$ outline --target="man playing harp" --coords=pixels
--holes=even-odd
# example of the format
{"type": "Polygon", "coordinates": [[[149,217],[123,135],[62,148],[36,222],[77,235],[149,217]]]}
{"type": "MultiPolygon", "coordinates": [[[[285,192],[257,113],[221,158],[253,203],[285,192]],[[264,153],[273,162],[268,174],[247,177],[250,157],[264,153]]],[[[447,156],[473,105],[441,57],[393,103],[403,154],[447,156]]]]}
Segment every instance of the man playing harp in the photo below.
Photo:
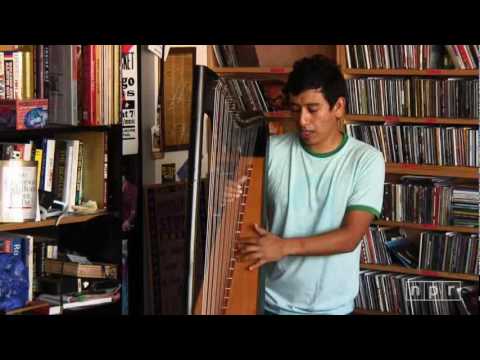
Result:
{"type": "Polygon", "coordinates": [[[359,286],[360,241],[374,218],[379,216],[382,207],[385,165],[382,153],[371,146],[348,136],[340,131],[338,124],[346,110],[346,85],[341,73],[336,65],[321,55],[297,61],[283,91],[289,98],[290,110],[297,120],[298,132],[272,137],[269,144],[266,172],[267,182],[266,190],[268,231],[256,226],[258,237],[245,239],[237,243],[239,260],[250,262],[249,269],[261,267],[265,274],[265,314],[313,314],[342,315],[352,313],[359,286]]]}

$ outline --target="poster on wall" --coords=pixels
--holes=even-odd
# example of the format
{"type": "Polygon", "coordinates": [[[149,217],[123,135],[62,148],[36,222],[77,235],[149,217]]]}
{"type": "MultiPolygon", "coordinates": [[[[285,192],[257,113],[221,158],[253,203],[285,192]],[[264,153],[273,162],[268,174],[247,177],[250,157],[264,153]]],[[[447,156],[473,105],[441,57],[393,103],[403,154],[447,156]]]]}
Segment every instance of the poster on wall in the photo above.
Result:
{"type": "Polygon", "coordinates": [[[122,101],[122,118],[123,140],[123,147],[122,154],[127,155],[138,154],[138,148],[138,82],[137,45],[122,45],[122,101]]]}

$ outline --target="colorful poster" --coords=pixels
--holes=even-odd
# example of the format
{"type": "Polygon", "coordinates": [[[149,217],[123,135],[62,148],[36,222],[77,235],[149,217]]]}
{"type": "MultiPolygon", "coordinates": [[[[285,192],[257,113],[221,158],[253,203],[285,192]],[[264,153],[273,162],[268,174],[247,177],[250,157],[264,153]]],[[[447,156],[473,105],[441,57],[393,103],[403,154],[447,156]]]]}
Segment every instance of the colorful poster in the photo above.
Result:
{"type": "Polygon", "coordinates": [[[138,81],[139,79],[137,59],[138,50],[136,45],[122,45],[122,60],[121,64],[122,74],[122,117],[123,139],[123,155],[130,155],[138,153],[138,96],[138,81]]]}

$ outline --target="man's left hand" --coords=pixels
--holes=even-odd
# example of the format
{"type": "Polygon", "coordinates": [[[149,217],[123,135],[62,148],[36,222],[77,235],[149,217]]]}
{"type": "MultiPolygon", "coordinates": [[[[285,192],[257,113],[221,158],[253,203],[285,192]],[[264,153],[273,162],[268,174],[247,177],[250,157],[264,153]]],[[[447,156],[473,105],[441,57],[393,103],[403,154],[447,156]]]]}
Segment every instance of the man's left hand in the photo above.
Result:
{"type": "Polygon", "coordinates": [[[253,270],[267,263],[277,261],[285,256],[285,241],[281,238],[267,231],[256,224],[253,226],[260,237],[254,238],[244,239],[237,242],[237,248],[238,252],[237,255],[240,261],[255,261],[249,266],[249,270],[253,270]]]}

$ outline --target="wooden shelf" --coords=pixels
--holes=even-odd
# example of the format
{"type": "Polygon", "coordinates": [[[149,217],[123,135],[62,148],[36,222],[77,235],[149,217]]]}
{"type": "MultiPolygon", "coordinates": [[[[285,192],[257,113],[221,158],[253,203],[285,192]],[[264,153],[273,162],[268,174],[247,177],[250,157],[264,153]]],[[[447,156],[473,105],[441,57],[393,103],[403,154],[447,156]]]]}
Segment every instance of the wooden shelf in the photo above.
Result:
{"type": "Polygon", "coordinates": [[[50,306],[49,304],[43,301],[40,301],[36,300],[29,303],[24,307],[12,310],[6,312],[5,315],[22,315],[26,313],[46,315],[48,315],[50,306]]]}
{"type": "Polygon", "coordinates": [[[271,78],[286,78],[293,68],[289,67],[213,67],[212,70],[218,74],[225,76],[235,77],[252,78],[264,78],[262,79],[271,78]]]}
{"type": "Polygon", "coordinates": [[[398,313],[390,312],[385,312],[374,310],[358,309],[356,309],[353,311],[353,315],[374,315],[379,316],[377,315],[386,316],[393,315],[397,316],[402,314],[398,313]]]}
{"type": "Polygon", "coordinates": [[[273,112],[265,112],[264,115],[267,119],[280,119],[293,120],[293,117],[290,111],[277,111],[273,112]]]}
{"type": "Polygon", "coordinates": [[[395,124],[398,123],[406,123],[436,125],[436,124],[455,125],[467,125],[478,126],[480,122],[478,119],[447,118],[443,118],[425,117],[421,118],[413,117],[384,116],[372,115],[346,115],[344,119],[345,121],[366,122],[383,122],[395,124]]]}
{"type": "Polygon", "coordinates": [[[455,77],[460,76],[479,76],[479,70],[477,69],[470,70],[454,69],[427,69],[423,70],[411,69],[354,69],[344,68],[343,73],[347,75],[361,75],[374,76],[378,75],[385,76],[449,76],[455,77]]]}
{"type": "MultiPolygon", "coordinates": [[[[55,226],[57,218],[51,218],[51,219],[35,222],[37,221],[18,223],[0,223],[0,231],[15,231],[23,229],[40,228],[52,226],[55,226]]],[[[101,211],[94,214],[82,215],[70,215],[63,217],[60,221],[58,225],[70,224],[77,223],[85,222],[95,218],[109,214],[109,213],[105,211],[101,211]]]]}
{"type": "Polygon", "coordinates": [[[395,174],[416,175],[435,176],[454,177],[458,178],[475,179],[479,179],[479,168],[463,167],[450,167],[446,166],[426,165],[408,164],[404,163],[400,164],[394,163],[386,163],[386,173],[395,174]]]}
{"type": "Polygon", "coordinates": [[[437,225],[429,224],[420,224],[410,223],[396,222],[379,220],[372,223],[374,224],[383,226],[396,227],[401,227],[411,229],[425,230],[432,231],[446,231],[450,232],[471,233],[478,233],[479,229],[474,227],[446,226],[437,225]]]}
{"type": "Polygon", "coordinates": [[[362,269],[371,270],[375,270],[387,272],[401,273],[408,274],[438,278],[469,281],[479,281],[479,276],[477,275],[457,273],[453,273],[437,271],[421,269],[415,269],[407,268],[402,266],[394,265],[363,264],[361,264],[360,267],[362,269]]]}

